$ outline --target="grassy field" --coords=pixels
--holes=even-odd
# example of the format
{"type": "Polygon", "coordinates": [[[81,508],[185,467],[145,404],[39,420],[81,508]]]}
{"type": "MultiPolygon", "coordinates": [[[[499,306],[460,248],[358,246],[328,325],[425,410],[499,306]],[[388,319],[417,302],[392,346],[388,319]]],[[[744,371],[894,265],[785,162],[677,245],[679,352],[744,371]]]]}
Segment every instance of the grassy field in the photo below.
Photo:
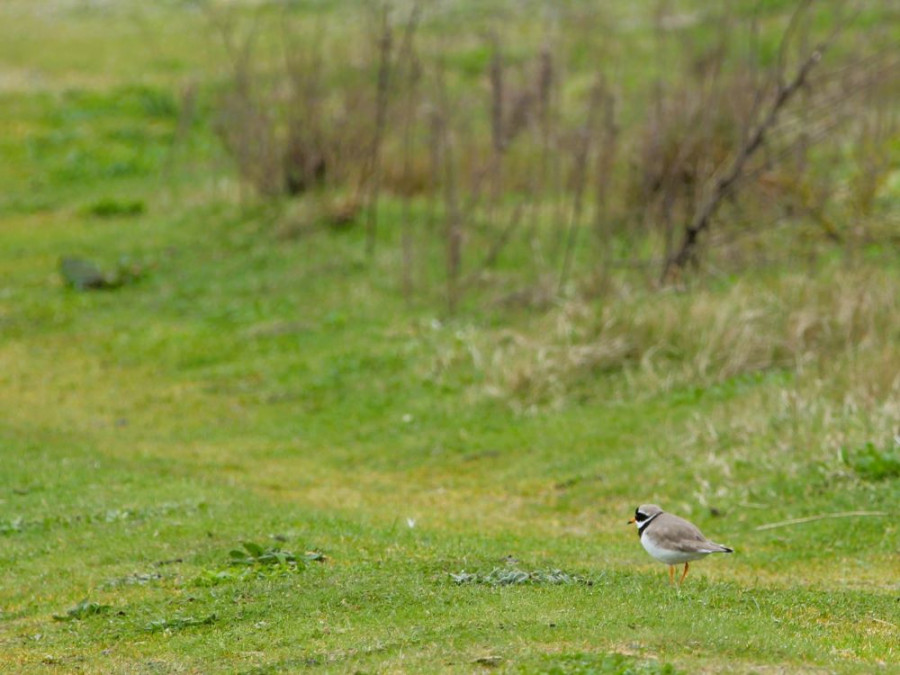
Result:
{"type": "MultiPolygon", "coordinates": [[[[0,359],[0,671],[110,673],[428,672],[597,673],[750,672],[900,672],[900,260],[896,243],[870,243],[849,255],[837,246],[798,262],[700,278],[686,291],[662,290],[623,272],[600,294],[567,294],[536,309],[513,302],[487,282],[474,288],[455,316],[430,294],[404,298],[398,258],[400,203],[385,197],[377,254],[367,258],[363,227],[290,226],[304,199],[275,207],[246,198],[210,123],[208,84],[221,75],[207,17],[192,3],[166,2],[148,10],[126,3],[7,0],[0,11],[0,359]],[[682,588],[669,587],[665,567],[647,557],[627,519],[646,501],[689,518],[736,553],[697,563],[682,588]],[[139,278],[114,290],[79,292],[64,285],[57,266],[62,256],[84,256],[109,271],[123,265],[139,278]],[[199,82],[201,104],[189,134],[180,130],[181,90],[199,82]]],[[[297,3],[300,12],[329,17],[328,3],[297,3]]],[[[423,275],[438,289],[441,276],[425,262],[423,275]]],[[[897,226],[896,209],[879,226],[887,233],[897,226]]]]}

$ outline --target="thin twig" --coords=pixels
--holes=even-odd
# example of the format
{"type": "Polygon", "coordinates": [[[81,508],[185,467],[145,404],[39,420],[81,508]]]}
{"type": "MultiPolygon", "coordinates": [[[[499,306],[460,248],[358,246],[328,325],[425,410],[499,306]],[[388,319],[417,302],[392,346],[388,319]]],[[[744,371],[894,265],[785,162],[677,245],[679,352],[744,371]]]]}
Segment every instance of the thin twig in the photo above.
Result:
{"type": "Polygon", "coordinates": [[[450,128],[450,97],[446,77],[446,62],[441,56],[437,61],[434,81],[436,89],[437,108],[435,125],[437,154],[439,160],[444,194],[445,242],[445,262],[448,311],[450,315],[455,314],[458,304],[460,292],[460,276],[462,253],[462,223],[457,182],[457,173],[453,152],[452,134],[450,128]]]}
{"type": "Polygon", "coordinates": [[[378,68],[376,84],[376,105],[375,126],[370,150],[369,167],[371,182],[367,207],[367,227],[366,252],[370,259],[374,255],[378,223],[377,219],[381,182],[381,152],[386,129],[390,89],[393,77],[392,68],[392,55],[394,48],[394,37],[390,23],[389,6],[385,4],[382,8],[382,25],[378,40],[378,68]]]}
{"type": "Polygon", "coordinates": [[[581,225],[585,189],[586,185],[588,159],[592,149],[594,135],[596,131],[596,120],[598,112],[606,93],[605,82],[598,76],[590,93],[589,98],[585,124],[576,132],[576,140],[578,144],[574,150],[573,203],[565,245],[564,254],[558,285],[558,295],[563,293],[572,267],[577,235],[581,225]]]}
{"type": "Polygon", "coordinates": [[[889,515],[887,512],[877,511],[851,511],[847,512],[832,513],[793,519],[772,523],[762,525],[755,528],[756,531],[767,530],[782,527],[806,523],[826,519],[850,517],[885,517],[889,515]]]}
{"type": "Polygon", "coordinates": [[[497,259],[502,251],[521,222],[523,210],[523,204],[518,204],[513,211],[507,224],[499,236],[493,243],[479,266],[468,274],[461,282],[461,287],[468,288],[489,268],[495,264],[497,259]]]}
{"type": "MultiPolygon", "coordinates": [[[[409,186],[413,179],[412,159],[416,101],[419,94],[418,87],[421,77],[421,66],[414,48],[415,31],[418,21],[421,5],[418,0],[413,5],[397,58],[397,68],[402,70],[403,84],[406,89],[401,100],[402,108],[400,112],[402,123],[403,179],[405,186],[409,186]]],[[[411,300],[414,286],[413,276],[414,245],[411,212],[412,197],[408,190],[404,190],[401,215],[402,281],[403,293],[408,304],[411,300]]]]}

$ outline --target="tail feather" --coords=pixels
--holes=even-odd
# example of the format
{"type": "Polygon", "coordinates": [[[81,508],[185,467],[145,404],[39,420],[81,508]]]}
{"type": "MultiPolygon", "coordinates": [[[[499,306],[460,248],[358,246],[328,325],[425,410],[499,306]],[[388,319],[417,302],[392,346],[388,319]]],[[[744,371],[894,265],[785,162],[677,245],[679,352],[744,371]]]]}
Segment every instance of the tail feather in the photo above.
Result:
{"type": "Polygon", "coordinates": [[[712,542],[708,542],[711,546],[704,552],[709,553],[734,553],[733,549],[717,543],[712,542]]]}

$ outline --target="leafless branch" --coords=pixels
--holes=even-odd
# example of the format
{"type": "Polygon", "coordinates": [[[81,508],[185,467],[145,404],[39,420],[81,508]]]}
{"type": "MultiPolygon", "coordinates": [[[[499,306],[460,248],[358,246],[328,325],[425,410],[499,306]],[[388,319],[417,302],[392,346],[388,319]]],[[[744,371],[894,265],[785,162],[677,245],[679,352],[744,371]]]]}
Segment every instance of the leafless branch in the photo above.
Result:
{"type": "Polygon", "coordinates": [[[745,173],[749,161],[764,144],[769,134],[775,126],[781,113],[794,97],[807,83],[810,74],[820,62],[827,47],[833,42],[843,25],[839,26],[832,34],[809,53],[789,82],[783,79],[783,63],[787,43],[794,31],[800,15],[809,5],[807,0],[794,13],[782,40],[780,62],[777,76],[779,84],[776,92],[759,122],[753,126],[742,143],[728,169],[717,180],[685,229],[681,242],[676,252],[668,257],[662,272],[661,282],[665,283],[679,270],[695,259],[700,237],[710,226],[711,220],[725,199],[731,195],[745,173]]]}

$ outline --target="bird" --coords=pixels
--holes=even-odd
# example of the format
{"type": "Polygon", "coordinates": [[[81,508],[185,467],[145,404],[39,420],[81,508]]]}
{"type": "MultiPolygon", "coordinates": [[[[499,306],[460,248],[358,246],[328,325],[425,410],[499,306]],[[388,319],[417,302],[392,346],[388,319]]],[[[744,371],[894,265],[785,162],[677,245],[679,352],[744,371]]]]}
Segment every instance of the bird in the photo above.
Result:
{"type": "Polygon", "coordinates": [[[670,583],[674,583],[675,567],[684,562],[684,569],[678,584],[683,583],[689,569],[689,563],[713,553],[732,553],[733,549],[711,541],[705,537],[695,525],[682,518],[666,512],[656,504],[643,504],[636,508],[634,517],[627,522],[636,524],[641,543],[646,551],[655,559],[669,565],[670,583]]]}

